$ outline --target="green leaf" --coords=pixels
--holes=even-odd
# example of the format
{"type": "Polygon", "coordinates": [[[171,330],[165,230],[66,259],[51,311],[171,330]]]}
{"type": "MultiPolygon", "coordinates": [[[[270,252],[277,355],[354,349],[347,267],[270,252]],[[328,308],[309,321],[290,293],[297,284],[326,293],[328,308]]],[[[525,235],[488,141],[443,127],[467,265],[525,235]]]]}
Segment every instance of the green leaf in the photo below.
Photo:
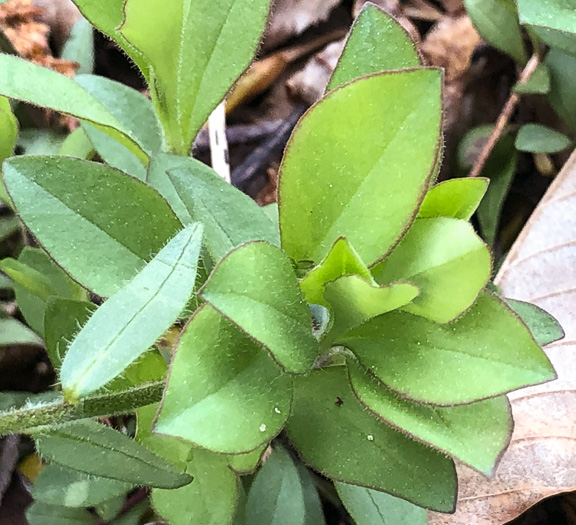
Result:
{"type": "Polygon", "coordinates": [[[536,26],[558,30],[571,33],[576,33],[576,0],[518,0],[518,9],[521,23],[536,26]]]}
{"type": "Polygon", "coordinates": [[[141,485],[164,488],[177,488],[192,482],[192,477],[187,474],[179,473],[168,463],[140,444],[121,433],[91,420],[84,420],[65,425],[51,431],[34,435],[37,447],[42,457],[56,464],[91,475],[141,485]]]}
{"type": "Polygon", "coordinates": [[[340,237],[334,244],[323,261],[308,273],[300,282],[301,289],[306,299],[309,303],[322,305],[328,307],[329,305],[324,298],[324,287],[326,283],[344,275],[353,274],[357,275],[370,282],[374,282],[371,273],[354,249],[345,238],[340,237]]]}
{"type": "MultiPolygon", "coordinates": [[[[7,158],[13,155],[18,135],[18,123],[12,111],[9,100],[4,97],[0,97],[0,137],[3,137],[0,141],[0,165],[7,158]]],[[[0,201],[1,201],[10,206],[11,202],[5,188],[4,184],[0,180],[0,201]]]]}
{"type": "Polygon", "coordinates": [[[60,150],[67,137],[66,134],[57,132],[47,129],[26,128],[20,131],[17,141],[17,147],[26,155],[54,155],[60,150]]]}
{"type": "Polygon", "coordinates": [[[60,155],[74,157],[87,160],[92,160],[96,153],[93,145],[86,133],[82,127],[78,127],[73,132],[69,134],[61,145],[57,153],[60,155]]]}
{"type": "Polygon", "coordinates": [[[23,315],[29,325],[36,333],[43,335],[46,304],[48,297],[55,296],[78,300],[85,300],[87,296],[86,292],[75,282],[40,249],[25,247],[20,254],[18,261],[21,270],[18,275],[12,272],[16,300],[23,315]]]}
{"type": "Polygon", "coordinates": [[[53,505],[58,505],[66,507],[88,507],[97,505],[111,498],[127,493],[133,487],[129,483],[98,477],[91,476],[84,473],[50,464],[43,469],[34,483],[32,493],[34,500],[53,505]]]}
{"type": "Polygon", "coordinates": [[[304,495],[304,502],[306,509],[306,525],[325,525],[325,520],[323,508],[312,472],[308,469],[299,461],[296,466],[300,476],[302,484],[302,488],[304,495]]]}
{"type": "Polygon", "coordinates": [[[491,45],[509,55],[521,64],[525,63],[527,58],[515,3],[510,0],[464,0],[465,7],[474,25],[482,37],[491,45]]]}
{"type": "Polygon", "coordinates": [[[344,505],[357,525],[428,525],[427,513],[425,509],[385,493],[358,486],[340,482],[335,482],[336,489],[344,505]]]}
{"type": "Polygon", "coordinates": [[[525,386],[542,383],[555,378],[553,367],[524,324],[504,303],[494,296],[484,293],[470,310],[451,324],[440,325],[421,317],[401,312],[392,312],[371,320],[342,337],[339,342],[353,352],[361,364],[388,387],[405,397],[417,401],[442,405],[462,404],[499,395],[525,386]]]}
{"type": "Polygon", "coordinates": [[[187,472],[194,476],[194,482],[176,490],[153,489],[152,494],[152,502],[155,509],[168,522],[180,525],[228,525],[233,521],[238,495],[238,478],[228,467],[226,457],[199,449],[193,449],[191,458],[187,464],[187,472]]]}
{"type": "Polygon", "coordinates": [[[401,24],[374,4],[366,3],[353,25],[341,56],[328,85],[327,92],[355,79],[368,74],[391,70],[417,67],[421,65],[420,57],[415,45],[410,36],[401,24]]]}
{"type": "Polygon", "coordinates": [[[322,261],[338,237],[345,236],[366,264],[371,264],[389,251],[408,228],[428,186],[436,161],[441,125],[441,72],[435,68],[379,74],[360,79],[330,93],[310,110],[300,122],[287,147],[281,168],[279,187],[280,220],[283,249],[296,260],[322,261]],[[418,144],[414,155],[406,155],[406,150],[414,144],[418,144]]]}
{"type": "Polygon", "coordinates": [[[91,24],[86,19],[81,17],[74,24],[71,29],[70,34],[63,47],[60,58],[78,63],[80,67],[76,70],[77,75],[84,74],[92,74],[94,67],[94,46],[93,29],[91,24]]]}
{"type": "Polygon", "coordinates": [[[176,320],[186,305],[194,287],[202,240],[202,225],[194,224],[179,232],[135,278],[104,303],[92,316],[78,334],[70,346],[63,362],[60,374],[64,395],[67,400],[75,400],[100,388],[119,375],[151,346],[176,320]]]}
{"type": "Polygon", "coordinates": [[[13,282],[23,287],[44,302],[48,299],[49,296],[54,294],[54,289],[50,280],[46,275],[30,266],[12,258],[5,258],[0,263],[0,270],[10,277],[13,282]]]}
{"type": "Polygon", "coordinates": [[[231,251],[215,268],[208,281],[199,292],[203,298],[253,338],[267,347],[275,361],[285,370],[292,373],[305,373],[309,371],[317,355],[317,344],[312,332],[312,322],[309,309],[302,296],[291,263],[281,250],[265,242],[251,242],[231,251]]]}
{"type": "Polygon", "coordinates": [[[513,425],[510,407],[506,397],[502,396],[475,403],[450,407],[441,407],[414,403],[401,398],[370,376],[354,363],[350,361],[349,368],[350,380],[354,391],[360,402],[376,415],[392,426],[408,434],[416,439],[432,445],[452,455],[488,476],[492,474],[501,453],[508,443],[513,425]]]}
{"type": "Polygon", "coordinates": [[[252,199],[220,178],[213,169],[194,159],[165,154],[161,154],[153,158],[148,173],[148,182],[155,187],[169,202],[183,223],[192,220],[204,223],[206,234],[206,247],[214,260],[218,261],[232,249],[246,242],[254,240],[264,240],[279,246],[279,237],[277,229],[264,212],[252,199]]]}
{"type": "Polygon", "coordinates": [[[0,54],[0,69],[3,73],[0,77],[0,95],[15,99],[72,116],[95,125],[134,151],[144,162],[148,159],[143,148],[133,130],[124,126],[108,108],[103,105],[73,79],[49,69],[19,58],[5,54],[0,54]]]}
{"type": "Polygon", "coordinates": [[[305,462],[323,474],[331,478],[381,490],[401,497],[424,507],[446,512],[453,510],[456,494],[456,474],[452,460],[387,426],[365,410],[352,393],[347,376],[345,367],[330,367],[295,379],[295,391],[293,412],[287,424],[289,438],[305,462]],[[354,455],[353,461],[349,458],[352,450],[354,455]]]}
{"type": "Polygon", "coordinates": [[[42,339],[26,326],[16,319],[10,318],[0,318],[0,348],[11,345],[43,345],[42,339]]]}
{"type": "Polygon", "coordinates": [[[94,26],[103,33],[107,35],[119,45],[139,68],[148,82],[150,80],[147,66],[140,52],[133,47],[124,37],[118,29],[124,18],[123,6],[126,0],[73,0],[84,16],[94,26]]]}
{"type": "Polygon", "coordinates": [[[553,109],[570,127],[573,132],[576,131],[576,57],[568,55],[552,48],[548,53],[545,59],[545,64],[549,70],[551,78],[551,89],[548,97],[553,109]]]}
{"type": "Polygon", "coordinates": [[[20,222],[17,217],[4,215],[0,217],[0,242],[5,240],[13,235],[20,230],[21,226],[20,222]]]}
{"type": "Polygon", "coordinates": [[[10,279],[6,276],[2,274],[0,274],[0,291],[11,290],[13,289],[13,285],[10,279]]]}
{"type": "Polygon", "coordinates": [[[21,218],[54,259],[75,279],[98,295],[109,296],[116,292],[140,270],[182,226],[168,205],[154,189],[123,173],[99,164],[66,157],[18,157],[4,162],[4,180],[21,218]]]}
{"type": "Polygon", "coordinates": [[[144,516],[150,512],[150,507],[148,501],[144,500],[137,504],[133,507],[127,511],[116,517],[109,525],[142,525],[144,516]]]}
{"type": "Polygon", "coordinates": [[[539,153],[556,153],[568,149],[572,144],[572,140],[564,134],[545,126],[537,124],[528,124],[521,127],[517,135],[515,143],[516,148],[520,151],[539,153]]]}
{"type": "Polygon", "coordinates": [[[9,100],[4,97],[0,97],[0,136],[3,138],[0,141],[0,163],[5,159],[11,156],[13,153],[18,133],[18,123],[12,111],[9,100]]]}
{"type": "Polygon", "coordinates": [[[146,169],[138,157],[127,148],[105,133],[88,124],[84,123],[81,128],[83,130],[94,149],[106,164],[110,166],[118,169],[141,180],[145,180],[146,176],[146,169]]]}
{"type": "Polygon", "coordinates": [[[230,468],[235,472],[242,475],[254,472],[260,463],[263,455],[268,447],[268,443],[265,444],[248,453],[228,456],[228,463],[230,468]]]}
{"type": "Polygon", "coordinates": [[[161,129],[153,106],[150,100],[138,91],[127,86],[104,77],[93,75],[77,75],[74,80],[81,86],[110,112],[124,128],[130,131],[145,152],[150,156],[161,151],[163,144],[161,129]]]}
{"type": "Polygon", "coordinates": [[[125,503],[125,496],[117,496],[101,503],[94,509],[97,513],[104,521],[108,522],[112,520],[119,514],[123,507],[125,503]]]}
{"type": "Polygon", "coordinates": [[[88,302],[62,298],[53,296],[47,300],[44,318],[44,330],[47,352],[53,366],[56,370],[60,370],[65,353],[70,342],[86,323],[97,307],[92,303],[88,302]]]}
{"type": "Polygon", "coordinates": [[[563,338],[565,334],[559,322],[550,314],[539,307],[533,304],[507,298],[505,301],[520,317],[527,326],[538,344],[544,346],[563,338]]]}
{"type": "Polygon", "coordinates": [[[569,33],[562,31],[543,27],[529,26],[533,34],[537,36],[539,40],[540,40],[552,48],[560,50],[573,56],[576,55],[576,35],[573,33],[569,33]]]}
{"type": "Polygon", "coordinates": [[[551,81],[549,72],[546,66],[541,63],[536,68],[530,78],[525,83],[518,83],[514,86],[513,91],[519,94],[549,94],[551,87],[551,81]]]}
{"type": "Polygon", "coordinates": [[[333,325],[327,337],[327,341],[332,341],[340,335],[370,319],[404,306],[408,304],[418,296],[419,288],[410,283],[395,283],[385,286],[379,286],[367,281],[356,275],[345,275],[326,284],[324,296],[330,305],[334,318],[333,325]]]}
{"type": "Polygon", "coordinates": [[[323,515],[316,489],[313,483],[304,484],[304,476],[309,477],[306,469],[299,470],[287,450],[278,445],[256,475],[248,493],[246,512],[247,522],[253,525],[320,525],[324,523],[323,515]],[[321,517],[321,521],[312,521],[312,515],[321,517]],[[309,490],[312,494],[308,495],[309,490]]]}
{"type": "Polygon", "coordinates": [[[516,171],[518,155],[516,151],[512,137],[504,136],[493,150],[481,174],[490,179],[490,185],[487,192],[478,209],[477,214],[483,236],[487,243],[492,246],[496,243],[499,223],[503,206],[516,171]]]}
{"type": "Polygon", "coordinates": [[[576,54],[576,2],[573,0],[547,0],[543,2],[536,0],[518,0],[518,9],[521,23],[526,24],[537,37],[550,46],[561,50],[572,55],[576,54]]]}
{"type": "Polygon", "coordinates": [[[428,191],[420,208],[418,218],[449,217],[465,220],[469,220],[477,209],[488,188],[489,180],[485,178],[458,178],[447,180],[435,185],[428,191]]]}
{"type": "Polygon", "coordinates": [[[97,520],[96,516],[85,509],[72,508],[68,508],[60,506],[50,505],[39,502],[33,502],[31,506],[26,511],[26,517],[28,525],[97,525],[97,520]]]}
{"type": "Polygon", "coordinates": [[[266,24],[271,0],[220,0],[216,3],[203,0],[182,0],[167,3],[160,0],[127,0],[124,5],[124,20],[120,29],[121,34],[141,52],[150,71],[150,91],[165,130],[170,150],[178,154],[187,155],[195,136],[212,111],[251,62],[266,24]]]}
{"type": "Polygon", "coordinates": [[[292,376],[284,375],[263,349],[212,308],[207,306],[198,311],[191,320],[182,334],[173,361],[164,397],[154,431],[158,433],[183,438],[212,451],[226,453],[241,453],[248,452],[269,441],[280,432],[290,412],[292,387],[292,376]]]}
{"type": "Polygon", "coordinates": [[[413,301],[405,306],[404,310],[443,324],[454,319],[472,305],[478,295],[487,283],[491,273],[491,255],[486,245],[476,234],[468,222],[447,217],[418,218],[400,243],[389,256],[373,269],[373,275],[378,283],[385,284],[403,280],[409,281],[419,288],[420,293],[413,301]]]}

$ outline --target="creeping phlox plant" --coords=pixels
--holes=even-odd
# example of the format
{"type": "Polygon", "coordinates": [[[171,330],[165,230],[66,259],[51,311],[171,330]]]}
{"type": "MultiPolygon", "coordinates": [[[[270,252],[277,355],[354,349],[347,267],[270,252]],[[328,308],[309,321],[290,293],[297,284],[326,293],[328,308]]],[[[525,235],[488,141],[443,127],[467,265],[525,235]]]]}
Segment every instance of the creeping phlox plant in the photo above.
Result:
{"type": "MultiPolygon", "coordinates": [[[[153,506],[171,524],[271,524],[275,512],[289,512],[302,525],[324,523],[317,485],[329,492],[335,489],[315,473],[334,481],[339,496],[353,514],[366,498],[383,492],[425,508],[449,513],[454,509],[457,485],[454,458],[489,476],[508,441],[513,424],[506,392],[554,379],[554,370],[540,346],[558,337],[560,330],[551,318],[535,307],[501,298],[489,283],[492,267],[491,253],[469,222],[487,189],[486,179],[455,179],[435,185],[442,149],[442,71],[424,66],[413,43],[399,24],[369,3],[357,19],[323,99],[302,117],[287,146],[280,170],[279,203],[263,209],[188,154],[200,127],[252,60],[268,15],[270,0],[75,0],[85,17],[129,54],[147,82],[152,100],[127,87],[98,76],[80,75],[72,79],[8,55],[0,55],[0,95],[75,116],[82,124],[77,133],[91,142],[104,163],[86,162],[70,143],[71,156],[15,156],[3,161],[3,199],[12,206],[41,248],[25,248],[17,260],[5,259],[0,267],[15,283],[18,303],[30,326],[42,337],[60,380],[58,388],[0,414],[0,432],[29,432],[47,464],[36,483],[29,518],[63,507],[92,507],[123,495],[137,485],[150,486],[153,506]],[[133,412],[138,416],[135,440],[91,418],[133,412]],[[256,471],[269,444],[273,452],[256,473],[246,495],[238,476],[256,471]],[[180,330],[173,350],[164,342],[180,330]],[[526,323],[550,328],[531,332],[526,323]],[[83,493],[73,490],[82,481],[83,493]]],[[[389,504],[424,511],[387,495],[389,504]]]]}

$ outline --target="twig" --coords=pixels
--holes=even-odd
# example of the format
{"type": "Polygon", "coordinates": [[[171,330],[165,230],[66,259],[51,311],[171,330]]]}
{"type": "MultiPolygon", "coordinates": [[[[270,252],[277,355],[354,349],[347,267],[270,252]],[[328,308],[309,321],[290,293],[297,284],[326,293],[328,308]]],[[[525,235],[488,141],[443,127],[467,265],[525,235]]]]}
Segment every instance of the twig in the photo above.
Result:
{"type": "Polygon", "coordinates": [[[225,100],[215,108],[208,121],[210,142],[212,167],[226,182],[230,183],[230,168],[228,160],[228,146],[226,136],[226,121],[225,100]]]}
{"type": "MultiPolygon", "coordinates": [[[[504,130],[508,124],[513,113],[520,99],[520,94],[512,92],[510,96],[506,102],[486,143],[475,162],[473,167],[468,176],[469,177],[476,177],[480,175],[493,149],[500,138],[504,130]]],[[[539,55],[535,54],[530,58],[520,76],[518,83],[523,84],[529,80],[539,64],[540,60],[539,55]]]]}
{"type": "Polygon", "coordinates": [[[286,119],[282,121],[273,134],[267,139],[249,155],[248,155],[240,165],[235,168],[232,174],[232,178],[234,186],[240,189],[245,190],[254,177],[256,173],[266,165],[275,154],[281,152],[284,148],[292,132],[298,121],[303,115],[307,108],[304,104],[298,104],[286,119]]]}

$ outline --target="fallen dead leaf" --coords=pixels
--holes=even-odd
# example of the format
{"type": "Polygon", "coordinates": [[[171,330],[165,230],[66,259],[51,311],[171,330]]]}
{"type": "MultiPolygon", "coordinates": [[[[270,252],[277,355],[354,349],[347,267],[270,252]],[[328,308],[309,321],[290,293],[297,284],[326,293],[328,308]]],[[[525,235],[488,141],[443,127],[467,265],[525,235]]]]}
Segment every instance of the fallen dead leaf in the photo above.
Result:
{"type": "Polygon", "coordinates": [[[469,17],[465,15],[457,18],[445,17],[433,27],[426,37],[421,50],[428,64],[444,68],[445,72],[445,82],[443,95],[444,99],[445,129],[450,130],[458,119],[460,114],[460,106],[463,94],[467,81],[466,77],[474,50],[481,41],[481,37],[475,29],[469,17]]]}
{"type": "Polygon", "coordinates": [[[269,25],[265,35],[264,41],[267,48],[274,48],[296,35],[300,34],[310,27],[315,25],[327,19],[334,7],[339,4],[341,0],[276,0],[273,6],[269,25]]]}
{"type": "Polygon", "coordinates": [[[50,28],[46,23],[39,21],[44,12],[43,7],[37,5],[31,0],[10,0],[0,5],[0,28],[20,56],[35,63],[55,70],[72,77],[78,67],[76,63],[53,57],[48,40],[50,28]]]}
{"type": "Polygon", "coordinates": [[[559,493],[576,489],[576,369],[576,219],[576,152],[574,152],[540,203],[511,250],[496,279],[506,297],[531,302],[545,309],[557,318],[566,332],[565,338],[546,347],[545,351],[554,365],[559,377],[554,381],[509,394],[516,426],[509,447],[503,456],[493,478],[488,479],[460,465],[458,469],[460,482],[459,497],[456,513],[452,515],[429,513],[429,525],[501,525],[517,517],[540,500],[559,493]]]}
{"type": "Polygon", "coordinates": [[[303,69],[294,74],[287,82],[288,87],[291,93],[308,104],[313,104],[321,98],[339,59],[345,43],[345,38],[336,42],[331,43],[319,53],[312,57],[303,69]]]}

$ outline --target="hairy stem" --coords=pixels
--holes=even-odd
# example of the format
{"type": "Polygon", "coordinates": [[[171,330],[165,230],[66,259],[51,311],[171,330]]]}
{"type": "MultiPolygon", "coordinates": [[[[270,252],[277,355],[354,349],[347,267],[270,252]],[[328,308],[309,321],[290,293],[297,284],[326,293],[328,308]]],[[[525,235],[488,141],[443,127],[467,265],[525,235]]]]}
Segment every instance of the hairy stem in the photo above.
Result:
{"type": "Polygon", "coordinates": [[[79,400],[77,404],[73,405],[68,403],[62,398],[47,402],[40,402],[34,407],[34,397],[30,398],[24,407],[0,412],[0,436],[17,433],[28,433],[55,426],[72,421],[81,419],[130,413],[136,409],[160,401],[165,384],[164,381],[156,381],[125,390],[90,396],[79,400]]]}

